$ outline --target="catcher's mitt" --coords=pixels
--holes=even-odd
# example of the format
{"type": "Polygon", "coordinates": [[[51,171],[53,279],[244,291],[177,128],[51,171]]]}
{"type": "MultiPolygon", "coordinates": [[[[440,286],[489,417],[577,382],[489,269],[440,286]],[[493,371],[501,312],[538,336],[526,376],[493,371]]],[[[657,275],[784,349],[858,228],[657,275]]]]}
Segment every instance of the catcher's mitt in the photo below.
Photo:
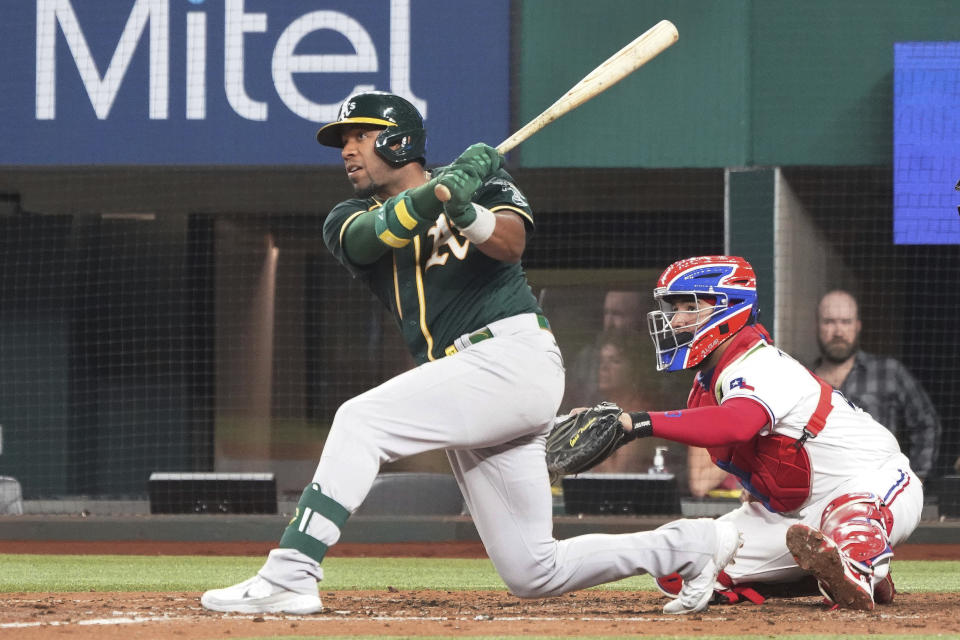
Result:
{"type": "Polygon", "coordinates": [[[558,419],[546,440],[546,458],[548,469],[552,478],[580,473],[592,468],[607,458],[620,446],[634,438],[623,431],[619,418],[623,410],[614,403],[603,402],[585,411],[558,419]]]}

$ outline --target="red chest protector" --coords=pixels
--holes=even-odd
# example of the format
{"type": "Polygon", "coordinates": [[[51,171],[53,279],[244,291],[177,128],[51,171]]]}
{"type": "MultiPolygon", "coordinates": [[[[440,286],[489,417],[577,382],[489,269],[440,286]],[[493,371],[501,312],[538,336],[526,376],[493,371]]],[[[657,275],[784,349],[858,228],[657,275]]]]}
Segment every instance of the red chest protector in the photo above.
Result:
{"type": "MultiPolygon", "coordinates": [[[[833,389],[811,372],[820,384],[821,390],[818,405],[799,440],[777,434],[757,435],[748,442],[728,446],[712,447],[708,449],[712,459],[717,466],[736,476],[746,490],[772,512],[791,512],[801,507],[810,495],[811,469],[809,457],[803,445],[808,438],[813,438],[821,431],[832,408],[831,399],[833,389]]],[[[688,399],[688,407],[718,406],[712,389],[714,380],[727,364],[757,344],[757,339],[766,339],[765,335],[753,327],[745,327],[735,338],[706,382],[710,386],[703,386],[698,375],[688,399]]]]}

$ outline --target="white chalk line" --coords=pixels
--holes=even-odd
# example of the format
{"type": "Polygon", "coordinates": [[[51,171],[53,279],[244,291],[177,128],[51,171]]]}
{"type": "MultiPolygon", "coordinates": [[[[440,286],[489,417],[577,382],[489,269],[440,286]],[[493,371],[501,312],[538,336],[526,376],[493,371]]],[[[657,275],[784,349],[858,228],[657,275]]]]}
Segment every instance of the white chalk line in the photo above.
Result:
{"type": "Polygon", "coordinates": [[[10,629],[40,627],[64,627],[73,625],[80,626],[114,625],[133,624],[162,621],[171,621],[181,619],[185,620],[188,618],[180,618],[164,616],[157,617],[117,618],[98,619],[70,621],[50,621],[22,622],[0,623],[0,629],[10,629]]]}
{"type": "MultiPolygon", "coordinates": [[[[278,621],[296,620],[305,621],[321,621],[325,619],[344,620],[354,622],[362,621],[395,622],[409,621],[414,622],[439,622],[452,621],[457,622],[480,621],[515,622],[554,622],[567,621],[590,622],[676,622],[684,620],[682,616],[649,617],[645,616],[613,616],[590,617],[564,616],[495,616],[479,615],[474,617],[450,616],[355,616],[343,611],[334,611],[337,617],[329,617],[284,615],[224,615],[220,618],[227,620],[249,620],[278,621]]],[[[118,617],[70,621],[54,621],[18,622],[0,623],[0,629],[13,629],[38,627],[97,626],[136,624],[159,622],[195,621],[197,616],[170,616],[126,617],[121,613],[117,613],[118,617]]],[[[919,619],[920,615],[895,615],[883,614],[882,618],[902,620],[919,619]]],[[[732,617],[707,617],[701,616],[698,621],[709,622],[729,621],[732,617]]]]}
{"type": "MultiPolygon", "coordinates": [[[[347,612],[335,611],[336,617],[328,615],[326,617],[285,615],[222,615],[223,620],[250,620],[277,621],[296,620],[303,621],[331,619],[355,622],[363,621],[392,622],[410,621],[415,622],[440,622],[451,621],[458,622],[479,621],[524,622],[592,621],[623,622],[677,621],[678,617],[586,617],[564,616],[493,616],[479,615],[474,617],[456,616],[388,616],[348,615],[347,612]]],[[[69,626],[141,624],[155,622],[195,621],[197,616],[157,616],[141,617],[137,616],[94,619],[89,620],[18,622],[0,623],[0,629],[11,629],[50,626],[64,627],[69,626]]],[[[718,622],[726,618],[715,618],[718,622]]]]}

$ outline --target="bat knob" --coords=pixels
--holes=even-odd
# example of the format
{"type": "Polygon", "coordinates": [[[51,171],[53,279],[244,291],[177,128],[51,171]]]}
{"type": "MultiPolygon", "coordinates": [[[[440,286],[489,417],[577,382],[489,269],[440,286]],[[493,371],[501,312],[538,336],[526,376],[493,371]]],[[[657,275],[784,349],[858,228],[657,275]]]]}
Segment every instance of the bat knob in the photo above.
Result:
{"type": "Polygon", "coordinates": [[[451,198],[451,193],[445,185],[441,184],[437,184],[434,189],[434,193],[437,198],[440,202],[448,202],[451,198]]]}

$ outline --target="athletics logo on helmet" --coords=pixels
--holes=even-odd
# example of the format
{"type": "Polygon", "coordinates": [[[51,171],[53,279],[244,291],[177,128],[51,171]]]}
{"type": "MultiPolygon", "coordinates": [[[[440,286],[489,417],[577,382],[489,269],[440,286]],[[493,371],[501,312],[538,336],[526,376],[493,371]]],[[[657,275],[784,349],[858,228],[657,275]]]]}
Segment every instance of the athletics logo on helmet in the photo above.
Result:
{"type": "Polygon", "coordinates": [[[648,313],[648,326],[657,354],[657,369],[674,371],[692,368],[704,361],[718,346],[732,337],[745,326],[756,322],[758,312],[755,274],[751,265],[739,256],[703,256],[678,261],[668,267],[661,275],[654,290],[654,298],[660,308],[648,313]],[[678,308],[684,302],[692,302],[695,313],[678,308]],[[687,324],[674,326],[673,321],[680,314],[687,324]]]}
{"type": "Polygon", "coordinates": [[[382,91],[372,91],[356,94],[347,98],[341,106],[337,121],[325,125],[319,129],[316,136],[319,143],[326,146],[343,148],[342,130],[345,126],[365,124],[384,128],[375,141],[375,151],[395,168],[415,160],[425,165],[426,136],[422,116],[412,104],[400,96],[382,91]]]}

